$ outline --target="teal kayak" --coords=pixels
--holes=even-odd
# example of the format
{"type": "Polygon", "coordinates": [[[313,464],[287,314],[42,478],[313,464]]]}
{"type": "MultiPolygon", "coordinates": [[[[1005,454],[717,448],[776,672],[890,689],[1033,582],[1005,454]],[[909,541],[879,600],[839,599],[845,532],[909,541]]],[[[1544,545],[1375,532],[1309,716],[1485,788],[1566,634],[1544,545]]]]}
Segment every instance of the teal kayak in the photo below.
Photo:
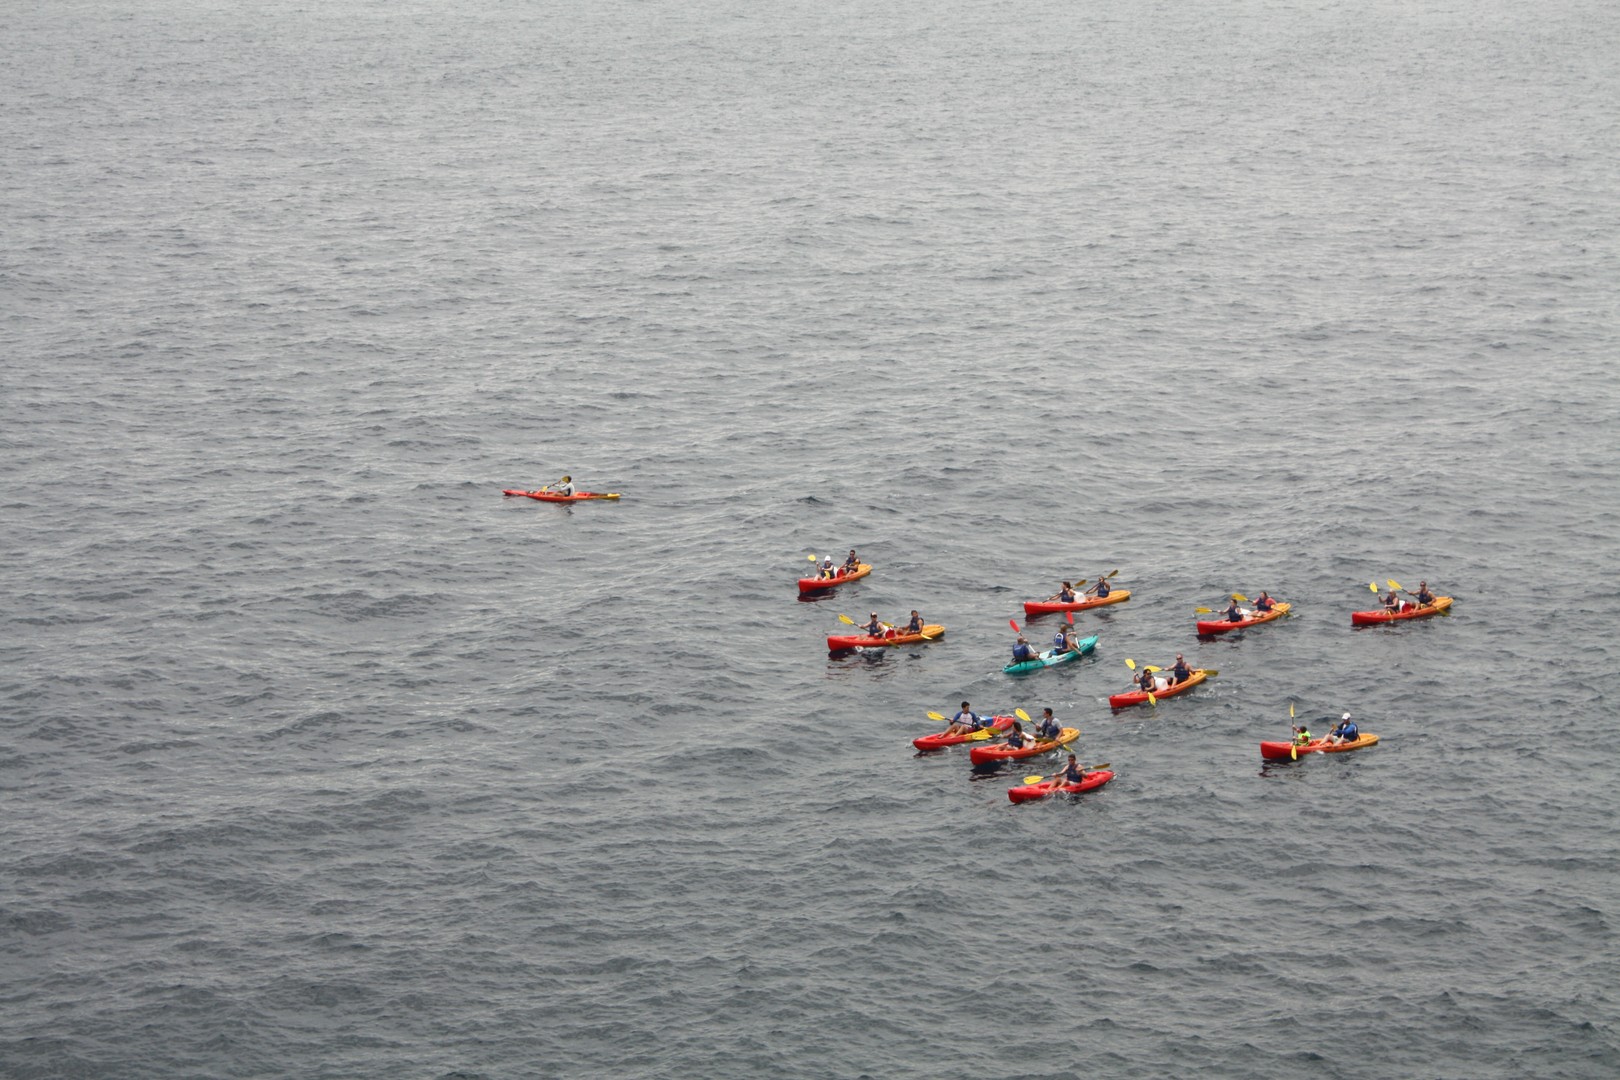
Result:
{"type": "Polygon", "coordinates": [[[1042,668],[1062,663],[1093,652],[1098,642],[1098,635],[1094,635],[1078,640],[1079,651],[1068,651],[1055,655],[1051,649],[1041,653],[1039,658],[1015,663],[1004,667],[1003,672],[1009,674],[1023,674],[1036,671],[1042,668]]]}

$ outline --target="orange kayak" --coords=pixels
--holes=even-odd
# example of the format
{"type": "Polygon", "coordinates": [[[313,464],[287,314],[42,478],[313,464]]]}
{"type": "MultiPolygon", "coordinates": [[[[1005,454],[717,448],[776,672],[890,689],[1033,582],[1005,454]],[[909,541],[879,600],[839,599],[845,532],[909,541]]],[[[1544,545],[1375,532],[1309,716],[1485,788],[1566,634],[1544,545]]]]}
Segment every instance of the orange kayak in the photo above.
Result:
{"type": "MultiPolygon", "coordinates": [[[[920,751],[937,749],[972,741],[985,741],[978,738],[979,732],[950,735],[940,732],[914,739],[912,744],[920,751]]],[[[1015,717],[1010,716],[997,716],[990,718],[991,723],[980,729],[981,732],[1001,733],[1010,730],[1015,717]]]]}
{"type": "Polygon", "coordinates": [[[1023,605],[1026,616],[1041,614],[1083,610],[1128,601],[1131,595],[1129,590],[1118,589],[1105,598],[1092,597],[1086,600],[1070,602],[1048,601],[1025,601],[1023,605]]]}
{"type": "MultiPolygon", "coordinates": [[[[1153,696],[1157,699],[1161,699],[1181,693],[1201,683],[1210,673],[1204,669],[1197,669],[1185,680],[1161,690],[1153,690],[1153,696]]],[[[1149,693],[1139,690],[1112,695],[1109,699],[1110,707],[1116,709],[1128,707],[1147,702],[1149,693]]]]}
{"type": "Polygon", "coordinates": [[[876,637],[863,634],[853,635],[830,635],[826,638],[829,651],[836,651],[860,648],[888,647],[934,640],[943,635],[945,628],[942,624],[925,624],[921,633],[908,633],[896,631],[889,635],[876,637]]]}
{"type": "MultiPolygon", "coordinates": [[[[1309,753],[1335,753],[1355,750],[1376,744],[1380,740],[1377,735],[1369,733],[1361,733],[1358,738],[1350,742],[1335,744],[1324,738],[1314,740],[1297,748],[1298,755],[1302,756],[1309,753]]],[[[1281,741],[1262,741],[1260,745],[1262,757],[1271,760],[1291,760],[1294,756],[1294,747],[1291,742],[1281,741]]]]}
{"type": "Polygon", "coordinates": [[[1268,612],[1256,612],[1240,621],[1234,622],[1223,619],[1219,620],[1199,620],[1196,625],[1198,635],[1212,635],[1249,627],[1274,620],[1291,611],[1291,603],[1279,602],[1268,612]]]}
{"type": "Polygon", "coordinates": [[[1400,620],[1426,617],[1447,612],[1452,602],[1452,597],[1436,597],[1431,605],[1413,605],[1408,609],[1397,612],[1382,609],[1369,611],[1352,612],[1352,625],[1356,626],[1388,623],[1400,620]]]}
{"type": "Polygon", "coordinates": [[[1080,732],[1077,728],[1063,727],[1055,739],[1037,741],[1016,749],[1008,747],[1003,743],[975,746],[970,752],[970,761],[974,764],[983,764],[1031,757],[1049,752],[1071,742],[1079,736],[1080,732]]]}
{"type": "Polygon", "coordinates": [[[817,577],[798,579],[798,588],[800,592],[805,592],[834,587],[852,581],[862,578],[870,574],[873,567],[869,564],[860,563],[856,571],[846,574],[841,566],[838,570],[836,577],[830,579],[817,577]]]}
{"type": "Polygon", "coordinates": [[[621,498],[620,493],[607,493],[577,492],[572,495],[563,495],[542,491],[531,491],[512,489],[505,489],[502,494],[506,496],[526,496],[532,499],[551,502],[568,502],[594,500],[617,500],[621,498]]]}

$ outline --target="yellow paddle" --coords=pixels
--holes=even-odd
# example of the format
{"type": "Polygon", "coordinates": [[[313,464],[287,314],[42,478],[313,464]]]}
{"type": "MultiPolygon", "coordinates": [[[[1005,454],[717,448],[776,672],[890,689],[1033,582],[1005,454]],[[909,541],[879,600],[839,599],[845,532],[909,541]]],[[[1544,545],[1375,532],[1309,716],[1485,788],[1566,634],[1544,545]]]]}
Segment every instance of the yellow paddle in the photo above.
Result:
{"type": "Polygon", "coordinates": [[[1398,582],[1393,579],[1386,579],[1390,588],[1396,591],[1406,591],[1398,582]]]}
{"type": "Polygon", "coordinates": [[[1248,603],[1250,602],[1249,598],[1239,593],[1232,593],[1232,599],[1241,603],[1248,603]]]}
{"type": "Polygon", "coordinates": [[[817,561],[817,556],[814,554],[809,554],[807,557],[808,561],[815,562],[817,561]]]}
{"type": "MultiPolygon", "coordinates": [[[[1292,730],[1293,725],[1291,723],[1291,760],[1297,761],[1297,739],[1294,739],[1294,734],[1292,730]]],[[[1295,707],[1291,701],[1289,709],[1289,714],[1292,721],[1295,717],[1295,707]]]]}
{"type": "Polygon", "coordinates": [[[852,626],[857,625],[853,619],[844,614],[839,614],[838,619],[844,623],[852,626]]]}
{"type": "Polygon", "coordinates": [[[1375,594],[1379,593],[1378,585],[1374,582],[1369,582],[1369,589],[1375,594]]]}
{"type": "Polygon", "coordinates": [[[1200,614],[1206,614],[1213,613],[1212,609],[1205,607],[1195,607],[1195,613],[1200,614]]]}

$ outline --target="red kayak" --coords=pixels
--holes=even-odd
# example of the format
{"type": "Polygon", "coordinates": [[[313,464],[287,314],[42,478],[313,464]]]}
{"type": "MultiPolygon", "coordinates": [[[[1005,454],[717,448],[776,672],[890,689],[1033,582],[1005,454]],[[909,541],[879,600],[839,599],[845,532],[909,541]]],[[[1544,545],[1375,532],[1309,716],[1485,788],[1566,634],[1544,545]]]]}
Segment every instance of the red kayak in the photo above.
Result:
{"type": "Polygon", "coordinates": [[[875,637],[863,634],[857,635],[828,635],[826,644],[831,652],[859,648],[888,647],[934,640],[945,633],[945,626],[938,624],[925,624],[921,633],[910,633],[894,631],[887,635],[875,637]]]}
{"type": "Polygon", "coordinates": [[[1066,727],[1061,729],[1058,738],[1027,743],[1023,748],[1014,749],[1002,743],[974,746],[970,752],[970,760],[972,764],[983,764],[1025,758],[1047,753],[1071,742],[1080,734],[1079,729],[1066,727]]]}
{"type": "Polygon", "coordinates": [[[1060,784],[1054,779],[1030,785],[1015,786],[1008,791],[1009,800],[1016,804],[1045,798],[1058,793],[1075,794],[1092,790],[1105,784],[1114,778],[1115,774],[1108,770],[1099,770],[1086,773],[1081,782],[1060,784]]]}
{"type": "Polygon", "coordinates": [[[511,489],[505,489],[502,494],[506,496],[526,496],[532,499],[550,502],[567,502],[597,500],[617,500],[621,498],[620,493],[607,493],[577,492],[572,495],[562,495],[544,491],[530,491],[511,489]]]}
{"type": "Polygon", "coordinates": [[[1235,622],[1223,619],[1214,621],[1200,620],[1196,623],[1198,635],[1212,635],[1249,627],[1274,620],[1288,613],[1292,605],[1284,601],[1276,604],[1269,612],[1254,611],[1242,620],[1235,622]]]}
{"type": "MultiPolygon", "coordinates": [[[[1153,698],[1160,699],[1178,694],[1194,687],[1216,672],[1204,669],[1196,669],[1186,680],[1163,689],[1153,691],[1153,698]]],[[[1146,703],[1149,696],[1145,691],[1138,690],[1109,696],[1110,708],[1118,709],[1146,703]]]]}
{"type": "Polygon", "coordinates": [[[1083,610],[1128,601],[1131,595],[1130,591],[1121,589],[1111,592],[1109,596],[1102,598],[1093,597],[1086,600],[1070,602],[1046,601],[1025,601],[1023,605],[1026,616],[1031,616],[1041,614],[1083,610]]]}
{"type": "MultiPolygon", "coordinates": [[[[1297,754],[1301,756],[1310,753],[1336,753],[1354,750],[1375,744],[1380,740],[1377,735],[1369,733],[1361,733],[1356,740],[1344,743],[1332,743],[1326,739],[1316,739],[1297,748],[1297,754]]],[[[1262,741],[1260,745],[1262,757],[1269,760],[1293,760],[1295,755],[1293,743],[1284,741],[1262,741]]]]}
{"type": "Polygon", "coordinates": [[[843,567],[839,567],[835,578],[798,578],[798,588],[800,592],[805,592],[834,587],[852,581],[865,577],[872,571],[872,565],[861,563],[855,572],[846,573],[843,567]]]}
{"type": "MultiPolygon", "coordinates": [[[[947,735],[941,732],[913,739],[913,746],[922,751],[933,750],[972,741],[984,741],[978,732],[953,735],[947,735]]],[[[991,723],[981,730],[981,732],[1004,732],[1010,729],[1015,718],[1011,716],[998,716],[991,718],[991,723]]]]}
{"type": "Polygon", "coordinates": [[[1353,612],[1351,618],[1353,626],[1381,624],[1407,619],[1422,618],[1446,612],[1452,603],[1452,598],[1443,596],[1435,598],[1431,605],[1419,605],[1403,601],[1403,610],[1397,612],[1384,609],[1353,612]]]}

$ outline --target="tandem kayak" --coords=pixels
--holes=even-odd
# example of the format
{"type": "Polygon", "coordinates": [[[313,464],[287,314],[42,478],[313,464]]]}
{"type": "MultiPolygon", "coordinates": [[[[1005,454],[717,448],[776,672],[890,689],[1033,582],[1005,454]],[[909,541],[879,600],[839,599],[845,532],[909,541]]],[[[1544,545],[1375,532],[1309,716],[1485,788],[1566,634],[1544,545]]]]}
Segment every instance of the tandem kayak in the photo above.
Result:
{"type": "Polygon", "coordinates": [[[505,489],[502,494],[506,496],[526,496],[532,499],[549,502],[569,502],[595,500],[617,500],[621,498],[620,493],[607,493],[577,492],[572,495],[563,495],[542,491],[530,491],[511,489],[505,489]]]}
{"type": "Polygon", "coordinates": [[[837,651],[861,648],[888,647],[934,640],[945,633],[945,627],[940,624],[925,624],[921,633],[909,633],[896,631],[889,635],[876,637],[864,634],[856,635],[830,635],[826,638],[829,651],[837,651]]]}
{"type": "Polygon", "coordinates": [[[1352,612],[1351,621],[1353,626],[1381,624],[1400,620],[1426,617],[1446,612],[1452,603],[1452,597],[1441,596],[1435,598],[1431,605],[1413,605],[1410,609],[1397,612],[1382,609],[1370,611],[1352,612]]]}
{"type": "MultiPolygon", "coordinates": [[[[1355,750],[1376,744],[1380,740],[1376,734],[1362,733],[1354,741],[1335,744],[1324,738],[1314,740],[1297,748],[1298,755],[1304,755],[1308,753],[1334,753],[1355,750]]],[[[1260,745],[1262,757],[1269,760],[1293,760],[1295,748],[1291,742],[1283,741],[1262,741],[1260,745]]]]}
{"type": "Polygon", "coordinates": [[[933,750],[972,741],[984,741],[989,735],[980,736],[985,732],[1004,732],[1010,730],[1014,720],[1013,716],[997,716],[990,718],[991,722],[977,732],[952,735],[947,735],[942,732],[924,736],[913,740],[913,745],[920,751],[933,750]]]}
{"type": "Polygon", "coordinates": [[[1055,779],[1029,785],[1016,786],[1008,790],[1009,800],[1016,804],[1045,798],[1058,793],[1075,794],[1093,790],[1114,779],[1115,773],[1105,769],[1086,773],[1081,782],[1058,784],[1055,779]]]}
{"type": "Polygon", "coordinates": [[[1004,743],[974,746],[970,752],[970,760],[972,764],[983,764],[1025,758],[1047,753],[1077,739],[1080,733],[1077,728],[1063,727],[1055,739],[1037,741],[1016,749],[1008,747],[1004,743]]]}
{"type": "Polygon", "coordinates": [[[1102,598],[1092,598],[1082,601],[1067,602],[1049,601],[1025,601],[1023,605],[1026,616],[1051,613],[1078,611],[1128,601],[1131,595],[1130,591],[1121,589],[1111,592],[1109,596],[1102,598]]]}
{"type": "Polygon", "coordinates": [[[1279,602],[1268,612],[1251,611],[1244,619],[1234,622],[1227,620],[1199,620],[1196,624],[1198,635],[1212,635],[1249,627],[1274,620],[1288,613],[1291,609],[1291,603],[1279,602]]]}
{"type": "Polygon", "coordinates": [[[805,592],[834,587],[852,581],[862,578],[870,574],[873,567],[869,564],[860,563],[856,571],[846,574],[841,566],[834,578],[822,578],[818,577],[798,579],[798,588],[800,592],[805,592]]]}
{"type": "Polygon", "coordinates": [[[1051,650],[1040,653],[1038,658],[1014,663],[1003,667],[1004,674],[1024,674],[1036,671],[1042,668],[1066,662],[1091,653],[1095,650],[1098,640],[1097,634],[1077,640],[1078,651],[1069,650],[1056,654],[1051,650]]]}
{"type": "MultiPolygon", "coordinates": [[[[1162,689],[1154,689],[1153,696],[1158,699],[1181,693],[1201,683],[1211,672],[1204,669],[1196,669],[1186,680],[1162,689]]],[[[1147,702],[1149,697],[1148,692],[1138,690],[1109,696],[1110,707],[1116,709],[1128,707],[1147,702]]]]}

